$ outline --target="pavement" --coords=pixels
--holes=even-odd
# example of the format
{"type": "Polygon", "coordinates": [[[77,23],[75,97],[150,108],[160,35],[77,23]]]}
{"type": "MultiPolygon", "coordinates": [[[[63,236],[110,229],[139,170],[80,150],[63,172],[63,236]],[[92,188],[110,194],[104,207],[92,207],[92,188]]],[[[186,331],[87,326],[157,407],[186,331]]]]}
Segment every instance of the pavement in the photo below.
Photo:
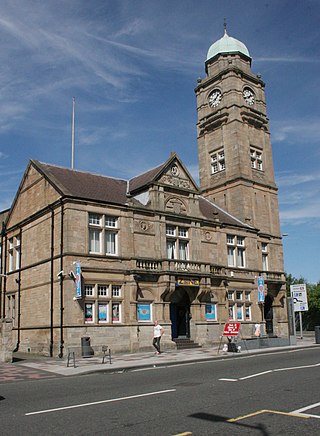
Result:
{"type": "Polygon", "coordinates": [[[102,355],[89,357],[82,357],[76,356],[74,360],[66,357],[60,358],[51,358],[20,353],[14,353],[14,363],[0,363],[0,382],[13,382],[21,380],[26,380],[48,378],[86,374],[94,372],[121,372],[172,365],[185,364],[203,361],[208,361],[220,358],[227,358],[244,355],[288,350],[301,349],[309,347],[319,347],[320,351],[320,344],[316,344],[314,334],[308,334],[302,337],[297,336],[295,345],[291,345],[278,347],[267,347],[251,350],[242,349],[240,353],[225,352],[217,345],[209,348],[207,347],[176,350],[165,350],[158,356],[151,351],[134,353],[118,354],[111,355],[111,364],[107,357],[102,364],[102,355]]]}

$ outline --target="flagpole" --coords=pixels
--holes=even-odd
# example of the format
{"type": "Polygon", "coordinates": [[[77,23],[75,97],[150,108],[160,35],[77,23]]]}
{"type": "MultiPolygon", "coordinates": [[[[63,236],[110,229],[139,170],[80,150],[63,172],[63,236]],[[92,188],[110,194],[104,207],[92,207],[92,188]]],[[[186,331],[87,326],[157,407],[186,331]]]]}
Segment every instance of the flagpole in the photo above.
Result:
{"type": "Polygon", "coordinates": [[[75,137],[75,97],[73,97],[72,104],[72,149],[71,164],[71,168],[74,169],[74,155],[75,137]]]}

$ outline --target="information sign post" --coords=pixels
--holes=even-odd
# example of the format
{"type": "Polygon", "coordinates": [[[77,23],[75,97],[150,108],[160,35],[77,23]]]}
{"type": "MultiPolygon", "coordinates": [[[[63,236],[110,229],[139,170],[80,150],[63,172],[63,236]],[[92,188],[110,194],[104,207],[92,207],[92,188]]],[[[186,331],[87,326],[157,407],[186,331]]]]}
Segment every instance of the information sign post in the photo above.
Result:
{"type": "Polygon", "coordinates": [[[291,298],[292,296],[294,307],[294,312],[299,312],[300,334],[302,340],[303,338],[302,317],[302,312],[307,311],[308,311],[308,304],[306,286],[305,284],[296,284],[290,286],[291,298]]]}

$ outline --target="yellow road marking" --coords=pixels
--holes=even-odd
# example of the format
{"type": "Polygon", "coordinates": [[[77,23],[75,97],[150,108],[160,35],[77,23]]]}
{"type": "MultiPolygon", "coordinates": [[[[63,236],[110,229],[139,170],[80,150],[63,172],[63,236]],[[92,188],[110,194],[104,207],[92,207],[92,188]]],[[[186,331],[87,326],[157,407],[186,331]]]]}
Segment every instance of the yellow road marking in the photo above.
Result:
{"type": "Polygon", "coordinates": [[[185,436],[192,435],[192,432],[185,432],[183,433],[182,433],[174,435],[172,436],[185,436]]]}
{"type": "Polygon", "coordinates": [[[261,414],[266,413],[270,413],[288,416],[302,418],[307,419],[310,417],[297,413],[290,413],[271,410],[264,409],[266,410],[261,410],[247,415],[234,418],[227,420],[227,422],[234,422],[249,418],[261,414]]]}

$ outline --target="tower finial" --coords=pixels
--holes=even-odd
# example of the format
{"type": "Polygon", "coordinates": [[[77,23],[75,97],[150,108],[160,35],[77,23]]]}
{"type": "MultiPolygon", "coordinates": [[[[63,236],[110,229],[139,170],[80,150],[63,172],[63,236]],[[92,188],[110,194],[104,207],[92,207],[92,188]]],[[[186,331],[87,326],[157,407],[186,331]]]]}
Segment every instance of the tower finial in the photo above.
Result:
{"type": "Polygon", "coordinates": [[[226,18],[224,18],[224,34],[227,34],[227,25],[226,18]]]}

